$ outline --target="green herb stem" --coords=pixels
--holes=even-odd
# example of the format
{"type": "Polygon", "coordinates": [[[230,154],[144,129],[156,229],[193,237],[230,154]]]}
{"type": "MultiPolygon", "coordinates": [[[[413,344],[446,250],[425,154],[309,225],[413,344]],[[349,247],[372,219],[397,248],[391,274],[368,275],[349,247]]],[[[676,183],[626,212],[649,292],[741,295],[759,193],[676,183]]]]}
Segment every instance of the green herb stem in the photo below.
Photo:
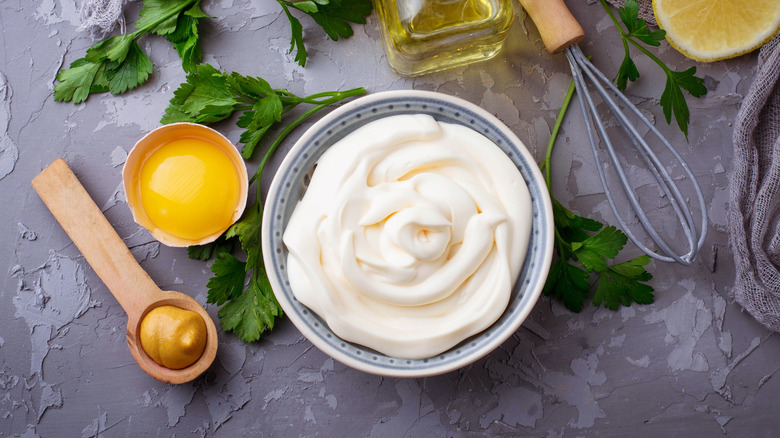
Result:
{"type": "Polygon", "coordinates": [[[619,230],[611,226],[606,227],[600,222],[576,215],[561,205],[553,196],[551,160],[553,150],[559,131],[575,90],[575,84],[573,80],[566,93],[551,134],[542,167],[545,173],[545,181],[553,203],[555,251],[558,259],[552,267],[543,289],[543,294],[558,297],[568,309],[577,312],[581,310],[591,287],[589,279],[593,277],[598,278],[596,291],[592,301],[594,305],[604,304],[608,309],[617,310],[620,305],[627,306],[634,302],[646,304],[653,302],[653,288],[644,283],[653,277],[641,267],[651,262],[646,255],[620,264],[609,264],[607,260],[614,260],[627,241],[627,237],[619,230]]]}
{"type": "Polygon", "coordinates": [[[624,45],[626,40],[643,53],[650,58],[664,70],[668,74],[672,74],[672,70],[667,67],[666,64],[644,47],[642,46],[632,38],[629,37],[624,39],[624,45]]]}
{"type": "Polygon", "coordinates": [[[255,173],[249,181],[250,184],[260,177],[271,157],[280,144],[293,129],[299,125],[309,117],[322,109],[344,99],[366,93],[366,89],[361,87],[341,92],[327,93],[320,93],[302,98],[302,102],[309,100],[318,103],[310,108],[293,121],[284,127],[271,144],[262,159],[255,173]],[[320,101],[312,100],[314,98],[326,96],[332,96],[328,99],[320,101]]]}
{"type": "Polygon", "coordinates": [[[609,6],[606,1],[607,0],[600,0],[600,2],[603,7],[606,11],[620,33],[623,37],[626,37],[627,35],[622,28],[619,23],[617,19],[609,6]]]}
{"type": "Polygon", "coordinates": [[[657,57],[638,43],[629,34],[625,32],[623,28],[606,2],[606,0],[600,0],[602,5],[615,25],[621,36],[622,43],[624,47],[626,57],[630,56],[630,55],[627,43],[630,43],[655,62],[666,72],[671,72],[671,70],[657,57]]]}
{"type": "Polygon", "coordinates": [[[572,80],[565,95],[562,105],[555,122],[547,148],[546,154],[542,166],[545,172],[545,180],[550,196],[553,196],[552,182],[551,177],[551,157],[555,142],[564,117],[572,98],[576,88],[574,80],[572,80]]]}
{"type": "Polygon", "coordinates": [[[673,117],[687,141],[690,112],[683,93],[683,89],[696,98],[706,94],[707,90],[703,83],[703,79],[695,76],[696,68],[692,67],[683,71],[674,71],[642,44],[655,47],[659,46],[666,36],[665,31],[659,30],[651,32],[645,20],[639,17],[637,0],[626,0],[625,5],[618,9],[622,25],[605,0],[599,0],[602,6],[614,24],[620,35],[624,50],[624,58],[614,80],[620,90],[624,90],[629,82],[636,81],[640,76],[636,64],[631,58],[629,43],[653,61],[664,71],[667,81],[659,101],[667,122],[671,124],[673,117]]]}
{"type": "MultiPolygon", "coordinates": [[[[330,98],[337,97],[341,96],[341,94],[346,92],[324,92],[318,93],[303,97],[298,97],[288,92],[289,97],[281,97],[281,101],[293,101],[297,103],[319,104],[324,101],[318,99],[326,97],[330,98]]],[[[347,90],[350,91],[355,91],[353,90],[347,90]]]]}
{"type": "MultiPolygon", "coordinates": [[[[564,118],[571,101],[576,88],[574,80],[572,80],[567,90],[560,110],[557,116],[548,144],[545,157],[542,164],[545,174],[545,181],[551,198],[553,198],[551,159],[555,143],[564,118]]],[[[570,246],[560,234],[558,229],[555,227],[555,239],[558,250],[561,257],[566,253],[566,246],[570,246]]]]}
{"type": "Polygon", "coordinates": [[[566,250],[571,248],[571,246],[560,234],[560,232],[556,226],[554,230],[555,239],[555,243],[558,248],[559,257],[563,258],[567,252],[566,250]]]}

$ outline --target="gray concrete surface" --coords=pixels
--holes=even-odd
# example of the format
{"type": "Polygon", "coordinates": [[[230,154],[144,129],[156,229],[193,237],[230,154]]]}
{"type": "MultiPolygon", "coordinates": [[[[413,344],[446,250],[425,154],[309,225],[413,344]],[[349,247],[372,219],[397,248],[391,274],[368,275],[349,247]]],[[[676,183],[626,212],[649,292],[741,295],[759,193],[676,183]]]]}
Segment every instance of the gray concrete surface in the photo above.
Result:
{"type": "MultiPolygon", "coordinates": [[[[654,52],[676,69],[696,65],[710,90],[702,99],[689,99],[692,114],[689,143],[664,121],[658,102],[665,78],[648,59],[636,57],[643,76],[628,92],[680,148],[703,185],[712,225],[702,254],[691,267],[652,263],[656,303],[611,311],[589,305],[578,315],[543,296],[523,327],[498,350],[469,367],[441,376],[422,379],[393,379],[364,374],[337,363],[309,344],[287,319],[263,340],[249,345],[220,332],[220,352],[210,372],[190,384],[172,386],[152,380],[136,366],[125,344],[125,314],[32,190],[30,180],[57,157],[65,158],[146,270],[161,287],[184,291],[205,304],[208,264],[188,259],[184,250],[161,246],[133,222],[121,192],[120,167],[133,142],[155,126],[184,74],[175,51],[159,37],[141,39],[156,69],[148,84],[122,96],[98,95],[79,105],[53,102],[52,93],[56,71],[80,56],[94,42],[78,31],[78,12],[72,0],[0,1],[0,397],[0,437],[106,436],[289,436],[408,437],[527,436],[550,437],[633,436],[776,436],[780,420],[775,410],[780,398],[780,342],[734,303],[730,293],[734,272],[726,232],[732,122],[755,71],[756,54],[711,64],[695,64],[664,44],[654,52]]],[[[348,40],[334,43],[304,18],[310,65],[301,69],[287,53],[290,29],[276,2],[260,0],[203,0],[204,9],[215,18],[202,25],[204,59],[224,70],[259,76],[299,94],[364,86],[370,91],[409,88],[434,90],[466,98],[500,117],[540,160],[571,73],[564,57],[546,54],[532,24],[520,11],[504,51],[492,61],[415,79],[398,78],[386,65],[373,16],[348,40]]],[[[596,176],[580,116],[572,110],[564,125],[554,158],[555,195],[575,212],[615,224],[596,176]]],[[[609,77],[615,73],[623,55],[616,31],[598,2],[568,2],[588,34],[580,46],[609,77]]],[[[645,172],[632,167],[646,201],[653,202],[658,193],[644,184],[645,172]]],[[[232,121],[215,126],[236,142],[240,133],[232,121]]],[[[136,20],[138,2],[127,6],[128,21],[136,20]]],[[[674,235],[674,228],[662,211],[656,217],[674,235]]],[[[289,149],[300,129],[283,146],[289,149]]],[[[268,187],[271,171],[261,184],[268,187]]]]}

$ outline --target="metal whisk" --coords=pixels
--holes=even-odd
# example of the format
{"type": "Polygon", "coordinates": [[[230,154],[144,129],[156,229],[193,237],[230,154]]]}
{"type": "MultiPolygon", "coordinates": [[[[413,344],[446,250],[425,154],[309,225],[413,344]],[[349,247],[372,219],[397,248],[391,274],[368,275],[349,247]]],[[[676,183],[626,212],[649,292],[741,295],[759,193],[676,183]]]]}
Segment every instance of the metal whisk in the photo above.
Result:
{"type": "Polygon", "coordinates": [[[601,182],[611,208],[624,232],[633,243],[652,258],[662,261],[690,265],[702,246],[706,236],[707,225],[706,206],[701,188],[689,167],[679,153],[638,108],[600,71],[588,60],[576,43],[582,39],[585,33],[561,0],[519,0],[537,26],[547,49],[551,53],[565,52],[571,68],[592,151],[595,159],[601,182]],[[688,251],[683,254],[676,252],[668,242],[661,237],[637,199],[636,191],[630,184],[600,117],[586,81],[590,83],[615,117],[646,165],[655,177],[661,189],[670,202],[687,240],[688,251]],[[701,218],[698,231],[691,209],[674,180],[645,140],[614,99],[614,97],[646,126],[676,159],[692,184],[698,201],[701,218]],[[650,249],[630,230],[618,209],[599,158],[598,145],[600,138],[631,207],[642,226],[658,247],[657,251],[650,249]]]}

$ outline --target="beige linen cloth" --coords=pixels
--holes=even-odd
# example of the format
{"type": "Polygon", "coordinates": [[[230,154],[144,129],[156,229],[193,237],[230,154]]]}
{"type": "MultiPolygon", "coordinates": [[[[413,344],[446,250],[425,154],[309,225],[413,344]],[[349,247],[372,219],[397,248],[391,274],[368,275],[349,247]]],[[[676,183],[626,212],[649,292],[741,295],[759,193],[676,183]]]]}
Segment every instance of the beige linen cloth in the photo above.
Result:
{"type": "Polygon", "coordinates": [[[780,332],[780,33],[760,50],[756,75],[753,83],[744,99],[734,125],[734,171],[731,183],[731,199],[729,217],[729,236],[735,259],[736,275],[733,293],[737,301],[760,322],[772,330],[780,332]]]}

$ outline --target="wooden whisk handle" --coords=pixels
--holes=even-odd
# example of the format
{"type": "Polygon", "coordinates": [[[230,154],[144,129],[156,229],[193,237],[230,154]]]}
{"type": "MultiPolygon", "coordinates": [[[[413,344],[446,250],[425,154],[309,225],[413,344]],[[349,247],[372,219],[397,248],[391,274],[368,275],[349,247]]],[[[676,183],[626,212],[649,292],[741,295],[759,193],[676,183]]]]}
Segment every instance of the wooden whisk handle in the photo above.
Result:
{"type": "Polygon", "coordinates": [[[563,51],[568,47],[577,43],[584,37],[584,32],[582,28],[565,5],[563,0],[520,0],[520,2],[535,24],[539,31],[546,48],[551,53],[558,53],[563,51]]]}

